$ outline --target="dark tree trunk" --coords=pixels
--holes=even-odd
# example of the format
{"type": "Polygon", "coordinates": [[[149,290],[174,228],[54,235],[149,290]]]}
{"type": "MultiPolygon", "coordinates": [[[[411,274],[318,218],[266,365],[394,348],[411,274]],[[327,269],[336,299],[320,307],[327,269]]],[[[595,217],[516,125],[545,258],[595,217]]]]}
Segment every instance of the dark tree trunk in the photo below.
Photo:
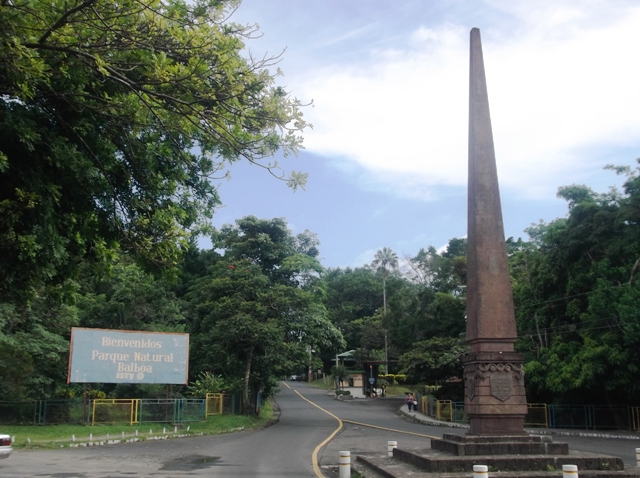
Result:
{"type": "Polygon", "coordinates": [[[241,407],[243,414],[248,415],[253,414],[252,406],[249,399],[249,383],[252,361],[253,354],[254,348],[252,347],[246,350],[246,355],[245,370],[243,380],[243,389],[241,399],[241,407]]]}

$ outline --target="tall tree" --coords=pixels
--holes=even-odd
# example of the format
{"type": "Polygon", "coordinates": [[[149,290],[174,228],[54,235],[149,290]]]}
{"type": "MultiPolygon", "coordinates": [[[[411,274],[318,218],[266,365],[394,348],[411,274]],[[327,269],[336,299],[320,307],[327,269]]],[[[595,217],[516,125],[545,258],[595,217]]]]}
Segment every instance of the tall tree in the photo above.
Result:
{"type": "MultiPolygon", "coordinates": [[[[387,310],[386,284],[388,276],[393,272],[398,269],[398,258],[397,254],[387,247],[383,247],[382,249],[377,251],[371,266],[382,273],[383,281],[383,317],[386,318],[387,310]]],[[[385,324],[385,359],[387,370],[388,368],[388,338],[385,324]]]]}
{"type": "Polygon", "coordinates": [[[208,269],[206,275],[196,280],[187,296],[191,305],[194,373],[207,371],[242,380],[242,405],[245,413],[253,413],[258,391],[272,391],[278,377],[284,375],[297,360],[307,364],[309,348],[334,352],[344,345],[342,335],[328,320],[323,302],[324,296],[319,277],[321,267],[316,258],[317,248],[312,234],[307,231],[297,236],[292,235],[283,219],[261,220],[251,215],[236,221],[236,225],[226,225],[213,236],[214,248],[224,252],[208,269]]]}
{"type": "MultiPolygon", "coordinates": [[[[245,55],[245,41],[255,33],[258,27],[233,24],[228,17],[240,2],[232,0],[127,0],[116,2],[101,0],[4,1],[0,9],[0,162],[0,238],[0,296],[24,299],[40,283],[65,278],[81,256],[100,257],[106,249],[119,245],[154,266],[173,264],[191,230],[205,224],[219,201],[212,178],[224,176],[225,164],[244,158],[278,175],[276,163],[260,161],[279,150],[294,154],[301,144],[300,131],[306,126],[300,112],[300,102],[274,83],[276,74],[270,72],[278,58],[255,59],[245,55]]],[[[304,184],[305,176],[294,172],[283,178],[294,188],[304,184]]]]}
{"type": "Polygon", "coordinates": [[[379,283],[374,273],[370,268],[363,267],[353,269],[349,268],[343,269],[338,268],[326,270],[322,275],[323,284],[326,291],[326,303],[329,319],[344,335],[348,349],[354,349],[362,347],[363,324],[368,324],[378,309],[382,308],[382,301],[379,292],[379,283]]]}

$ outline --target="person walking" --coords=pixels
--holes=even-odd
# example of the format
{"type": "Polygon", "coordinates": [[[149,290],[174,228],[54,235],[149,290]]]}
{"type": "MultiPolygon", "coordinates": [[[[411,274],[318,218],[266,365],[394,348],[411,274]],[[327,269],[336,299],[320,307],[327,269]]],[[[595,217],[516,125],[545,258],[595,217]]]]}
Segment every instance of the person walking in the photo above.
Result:
{"type": "Polygon", "coordinates": [[[406,403],[408,407],[408,411],[411,411],[413,406],[413,408],[415,412],[414,398],[411,392],[407,394],[406,403]]]}

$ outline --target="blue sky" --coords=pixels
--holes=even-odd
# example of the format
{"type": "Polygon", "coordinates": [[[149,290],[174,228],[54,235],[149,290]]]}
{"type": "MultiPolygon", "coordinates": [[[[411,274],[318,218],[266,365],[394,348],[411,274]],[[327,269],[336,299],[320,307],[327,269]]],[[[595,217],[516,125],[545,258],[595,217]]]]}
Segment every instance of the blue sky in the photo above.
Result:
{"type": "Polygon", "coordinates": [[[617,0],[458,1],[306,0],[244,0],[231,19],[240,24],[259,24],[261,37],[246,43],[253,57],[284,52],[279,67],[285,74],[276,81],[301,100],[314,103],[302,111],[314,128],[303,133],[305,149],[295,158],[275,158],[284,169],[309,172],[307,189],[295,193],[259,168],[237,163],[231,167],[231,181],[222,181],[218,189],[225,205],[216,212],[213,223],[217,227],[249,214],[262,218],[285,217],[294,235],[307,229],[319,235],[322,264],[326,267],[356,267],[370,262],[378,249],[389,246],[402,258],[415,255],[421,247],[442,247],[453,237],[466,237],[469,30],[475,26],[481,30],[506,236],[527,238],[524,228],[541,220],[547,222],[567,214],[566,202],[555,197],[559,186],[582,183],[601,193],[622,180],[603,166],[610,164],[635,166],[640,153],[640,42],[636,33],[640,20],[640,2],[617,0]]]}

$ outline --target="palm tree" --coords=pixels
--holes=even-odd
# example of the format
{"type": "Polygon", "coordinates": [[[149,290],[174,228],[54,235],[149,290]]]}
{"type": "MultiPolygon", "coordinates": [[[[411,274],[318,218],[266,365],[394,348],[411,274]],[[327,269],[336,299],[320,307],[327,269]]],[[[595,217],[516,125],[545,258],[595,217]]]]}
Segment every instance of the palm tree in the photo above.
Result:
{"type": "MultiPolygon", "coordinates": [[[[397,254],[387,247],[383,247],[382,249],[377,251],[372,262],[372,267],[383,273],[383,317],[386,317],[387,308],[386,303],[386,281],[390,273],[398,269],[398,258],[397,254]]],[[[387,331],[385,327],[385,363],[386,371],[388,374],[388,362],[387,331]]]]}

